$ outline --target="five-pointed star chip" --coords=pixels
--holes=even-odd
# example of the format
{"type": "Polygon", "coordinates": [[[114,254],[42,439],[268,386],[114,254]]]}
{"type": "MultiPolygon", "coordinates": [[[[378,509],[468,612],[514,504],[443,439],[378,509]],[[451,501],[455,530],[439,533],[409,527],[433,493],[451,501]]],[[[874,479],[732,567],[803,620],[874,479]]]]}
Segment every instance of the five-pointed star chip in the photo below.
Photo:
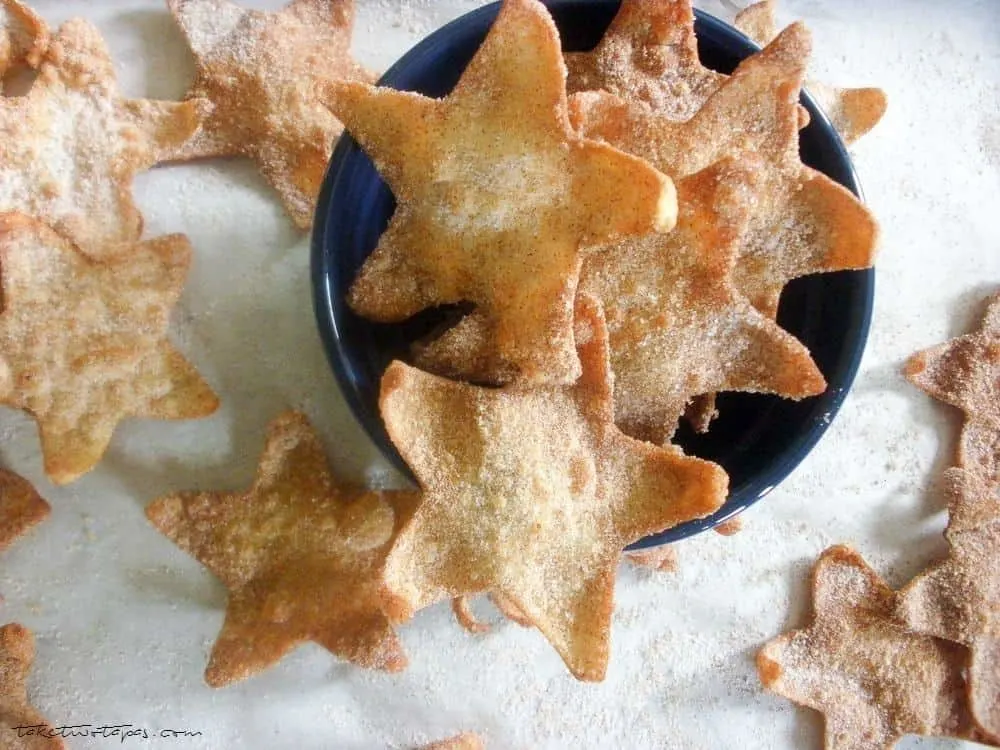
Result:
{"type": "Polygon", "coordinates": [[[675,120],[685,120],[692,116],[727,77],[704,66],[699,61],[691,0],[623,0],[620,9],[596,48],[590,52],[567,53],[565,57],[568,70],[567,86],[570,93],[603,89],[624,99],[642,102],[658,113],[675,120]]]}
{"type": "Polygon", "coordinates": [[[894,620],[895,594],[855,551],[839,545],[825,550],[813,570],[813,620],[809,627],[779,636],[764,646],[757,656],[758,673],[766,688],[797,703],[822,712],[825,718],[825,746],[831,750],[872,750],[891,747],[906,733],[969,738],[977,734],[965,703],[965,684],[961,673],[969,655],[964,646],[909,631],[894,620]]]}
{"type": "Polygon", "coordinates": [[[242,680],[269,667],[299,643],[313,641],[350,662],[368,668],[396,671],[406,668],[406,657],[389,623],[378,607],[379,570],[396,526],[414,508],[414,493],[354,490],[341,485],[331,473],[321,442],[305,416],[291,411],[277,418],[271,425],[253,486],[246,493],[186,492],[158,499],[147,508],[147,517],[164,534],[210,569],[230,590],[225,622],[213,649],[204,679],[213,688],[242,680]]]}
{"type": "Polygon", "coordinates": [[[316,86],[338,80],[372,80],[373,76],[351,58],[350,47],[354,16],[353,0],[295,0],[278,13],[245,9],[229,0],[168,0],[169,7],[197,59],[197,76],[187,97],[204,97],[213,103],[214,109],[197,135],[178,149],[170,158],[181,159],[242,155],[253,159],[281,198],[288,213],[299,227],[307,230],[312,224],[316,200],[334,143],[344,127],[319,100],[316,86]]]}
{"type": "Polygon", "coordinates": [[[690,120],[679,123],[603,92],[576,94],[572,100],[572,115],[583,131],[648,160],[676,180],[702,170],[722,158],[759,158],[763,166],[755,198],[757,202],[734,272],[737,287],[764,314],[775,318],[781,290],[788,281],[807,274],[868,267],[872,263],[877,234],[875,219],[853,194],[821,173],[802,164],[799,155],[797,101],[810,46],[809,33],[802,24],[793,24],[782,32],[767,48],[743,61],[734,73],[690,120]]]}
{"type": "MultiPolygon", "coordinates": [[[[827,115],[833,125],[849,145],[873,129],[883,117],[887,108],[887,97],[883,90],[876,88],[837,88],[811,79],[805,83],[807,89],[827,115]]],[[[775,17],[776,0],[763,0],[746,8],[737,15],[734,25],[759,44],[766,45],[776,37],[778,32],[775,17]]]]}
{"type": "Polygon", "coordinates": [[[372,158],[399,202],[388,227],[352,285],[348,299],[355,312],[384,323],[402,320],[428,307],[465,300],[478,306],[466,325],[484,333],[491,347],[490,368],[525,383],[571,383],[579,374],[572,333],[573,305],[583,249],[617,237],[672,228],[677,210],[671,181],[639,159],[579,136],[569,124],[560,40],[552,18],[539,0],[506,0],[489,34],[450,95],[440,100],[361,84],[337,84],[328,91],[330,106],[372,158]]]}
{"type": "Polygon", "coordinates": [[[1000,483],[1000,291],[988,300],[984,317],[979,330],[915,354],[906,363],[905,374],[910,381],[935,398],[962,410],[966,418],[959,455],[959,466],[980,473],[994,483],[1000,483]]]}
{"type": "Polygon", "coordinates": [[[969,646],[972,656],[969,667],[970,705],[975,721],[996,740],[1000,742],[1000,567],[996,564],[1000,557],[1000,486],[986,482],[974,473],[953,467],[945,472],[944,485],[949,501],[949,524],[945,533],[950,546],[950,553],[945,559],[917,576],[900,592],[898,612],[908,628],[969,646]]]}
{"type": "Polygon", "coordinates": [[[627,437],[614,426],[606,333],[596,300],[580,295],[576,331],[583,374],[573,386],[490,389],[454,382],[394,361],[383,378],[380,404],[387,431],[424,490],[422,501],[390,550],[384,570],[386,612],[395,620],[405,620],[422,607],[440,599],[487,591],[507,600],[548,638],[574,675],[583,680],[601,680],[606,673],[615,571],[623,548],[640,537],[713,512],[724,502],[728,481],[720,466],[684,455],[677,447],[659,447],[627,437]]]}
{"type": "MultiPolygon", "coordinates": [[[[565,54],[569,73],[567,84],[570,93],[603,90],[633,103],[638,103],[669,119],[684,120],[690,118],[728,77],[702,65],[699,59],[692,0],[623,0],[618,12],[596,48],[589,52],[565,54]]],[[[800,105],[798,109],[799,127],[805,127],[809,121],[808,111],[800,105]]]]}
{"type": "Polygon", "coordinates": [[[0,261],[4,307],[0,317],[0,404],[23,409],[38,422],[46,472],[55,483],[68,483],[90,470],[101,458],[120,419],[131,416],[177,419],[204,416],[216,410],[219,400],[190,363],[167,341],[170,311],[179,296],[191,261],[191,248],[185,236],[174,235],[132,245],[128,254],[114,260],[94,261],[41,222],[19,214],[0,214],[0,261]]]}
{"type": "Polygon", "coordinates": [[[697,394],[725,390],[778,393],[796,399],[822,392],[827,384],[804,346],[758,310],[735,288],[732,277],[739,247],[756,206],[758,170],[725,160],[677,182],[679,214],[676,228],[671,233],[626,240],[610,250],[587,257],[579,288],[601,300],[609,331],[611,367],[615,378],[614,399],[615,421],[628,435],[658,443],[670,440],[689,400],[697,394]]]}
{"type": "Polygon", "coordinates": [[[47,518],[50,512],[50,507],[27,480],[8,470],[0,469],[0,553],[19,537],[33,527],[47,518]]]}
{"type": "Polygon", "coordinates": [[[33,634],[21,624],[10,623],[0,628],[0,748],[7,750],[64,750],[65,744],[56,736],[45,736],[54,730],[46,720],[28,701],[26,683],[27,676],[35,656],[35,646],[33,634]]]}
{"type": "Polygon", "coordinates": [[[39,218],[73,240],[87,254],[98,259],[128,251],[141,234],[142,220],[129,191],[134,174],[162,160],[166,152],[189,138],[198,128],[207,104],[201,100],[182,103],[122,98],[118,91],[112,60],[96,27],[78,18],[63,25],[51,43],[33,86],[25,97],[0,98],[0,211],[19,211],[39,218]]]}
{"type": "Polygon", "coordinates": [[[49,42],[49,34],[47,26],[37,14],[18,0],[0,0],[0,80],[12,66],[23,63],[33,68],[38,66],[49,42]]]}

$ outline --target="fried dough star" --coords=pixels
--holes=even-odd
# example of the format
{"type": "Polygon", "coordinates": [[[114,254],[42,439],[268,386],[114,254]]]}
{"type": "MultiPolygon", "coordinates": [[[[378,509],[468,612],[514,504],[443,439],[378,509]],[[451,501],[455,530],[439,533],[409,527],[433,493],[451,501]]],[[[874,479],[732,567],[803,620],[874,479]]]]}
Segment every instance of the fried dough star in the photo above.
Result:
{"type": "Polygon", "coordinates": [[[344,127],[319,101],[317,85],[339,80],[373,81],[373,75],[351,59],[350,47],[354,16],[354,0],[295,0],[279,12],[265,12],[242,8],[229,0],[168,0],[168,5],[197,59],[197,76],[187,96],[208,98],[215,106],[200,132],[170,157],[178,160],[220,156],[245,156],[252,159],[277,192],[290,216],[301,229],[311,228],[316,201],[334,143],[344,127]]]}
{"type": "Polygon", "coordinates": [[[47,518],[50,512],[50,507],[29,482],[13,472],[0,469],[0,552],[6,549],[20,536],[47,518]]]}
{"type": "Polygon", "coordinates": [[[741,241],[755,209],[759,172],[726,160],[677,182],[679,217],[674,232],[624,241],[610,251],[589,256],[585,264],[579,288],[601,300],[608,324],[611,365],[615,380],[614,403],[616,425],[633,437],[663,444],[671,438],[688,401],[697,394],[725,390],[777,393],[794,399],[821,393],[827,384],[805,347],[770,319],[757,311],[733,284],[732,275],[741,241]]]}
{"type": "Polygon", "coordinates": [[[389,623],[378,607],[379,570],[397,523],[413,509],[415,493],[354,490],[342,486],[332,475],[320,440],[304,415],[289,411],[269,426],[267,440],[253,486],[244,493],[186,492],[158,499],[148,506],[146,514],[155,527],[213,572],[230,590],[225,622],[213,649],[205,675],[206,682],[214,688],[242,680],[269,667],[298,644],[311,640],[358,666],[395,672],[406,667],[406,657],[389,623]]]}
{"type": "Polygon", "coordinates": [[[11,66],[23,63],[33,68],[38,66],[49,42],[49,34],[47,26],[37,14],[18,0],[0,0],[0,80],[11,66]]]}
{"type": "Polygon", "coordinates": [[[699,61],[691,0],[623,0],[620,9],[594,51],[579,53],[567,53],[565,57],[568,70],[567,87],[570,93],[603,90],[627,100],[644,102],[654,111],[673,120],[685,120],[691,117],[727,77],[704,66],[699,61]]]}
{"type": "Polygon", "coordinates": [[[489,389],[453,382],[394,361],[383,378],[380,405],[388,433],[425,491],[421,503],[395,542],[387,558],[384,575],[386,612],[395,620],[406,620],[417,610],[440,599],[487,591],[507,600],[544,634],[579,680],[600,681],[606,672],[615,571],[623,548],[642,536],[715,511],[725,499],[728,481],[720,466],[686,456],[674,446],[663,448],[629,438],[614,427],[606,332],[596,302],[581,294],[576,332],[583,372],[579,382],[567,387],[489,389]]]}
{"type": "MultiPolygon", "coordinates": [[[[590,52],[565,54],[569,72],[568,89],[571,93],[604,90],[627,101],[644,105],[657,114],[680,121],[690,118],[728,77],[702,65],[699,59],[692,0],[623,0],[618,12],[596,48],[590,52]]],[[[808,110],[798,107],[799,127],[805,127],[809,121],[808,110]]]]}
{"type": "Polygon", "coordinates": [[[794,24],[782,32],[767,48],[743,61],[734,73],[691,119],[681,124],[602,92],[574,95],[571,108],[574,119],[586,135],[597,137],[644,158],[676,180],[695,173],[723,158],[759,158],[763,164],[757,203],[734,273],[737,288],[764,314],[774,319],[781,291],[788,281],[807,274],[869,267],[873,260],[877,229],[874,218],[853,194],[826,176],[802,164],[799,157],[797,104],[801,83],[810,48],[809,33],[802,24],[794,24]]]}
{"type": "Polygon", "coordinates": [[[97,28],[77,18],[64,24],[52,41],[33,86],[25,97],[0,98],[0,211],[18,211],[41,219],[69,238],[91,257],[104,258],[127,251],[140,235],[143,222],[131,196],[130,185],[135,174],[162,160],[166,152],[189,138],[199,126],[207,104],[201,101],[178,103],[141,99],[127,100],[120,97],[111,58],[97,28]]]}
{"type": "Polygon", "coordinates": [[[557,29],[544,6],[536,0],[506,0],[489,34],[450,95],[439,101],[411,93],[354,84],[335,85],[329,91],[330,106],[371,156],[399,202],[389,226],[353,283],[348,299],[355,312],[380,322],[400,321],[428,307],[464,300],[478,306],[472,317],[492,346],[491,369],[526,383],[570,383],[580,374],[572,337],[573,304],[583,248],[621,236],[672,228],[677,210],[671,181],[638,159],[578,136],[568,121],[564,68],[557,29]]]}
{"type": "MultiPolygon", "coordinates": [[[[806,82],[806,88],[825,112],[833,125],[847,143],[851,144],[873,129],[883,117],[887,108],[887,97],[883,90],[876,88],[838,88],[811,80],[806,82]]],[[[734,25],[759,44],[766,45],[778,35],[775,18],[776,0],[764,0],[747,7],[736,16],[734,25]]]]}
{"type": "Polygon", "coordinates": [[[65,744],[57,737],[43,736],[54,729],[28,702],[26,684],[27,675],[35,658],[35,646],[33,634],[23,625],[12,623],[0,627],[0,748],[12,750],[64,750],[65,744]]]}
{"type": "Polygon", "coordinates": [[[972,656],[969,668],[970,706],[975,720],[996,741],[1000,741],[1000,568],[996,565],[1000,555],[1000,489],[961,469],[949,469],[944,476],[944,485],[949,501],[949,523],[945,534],[951,548],[948,557],[918,576],[900,591],[898,612],[907,626],[918,632],[943,638],[969,646],[972,656]]]}
{"type": "Polygon", "coordinates": [[[903,735],[912,734],[973,738],[975,732],[965,701],[962,671],[968,656],[966,648],[930,636],[911,633],[893,620],[895,595],[856,552],[842,545],[826,549],[813,570],[813,622],[809,627],[784,634],[766,644],[757,655],[758,675],[766,688],[797,703],[823,712],[825,720],[825,747],[838,750],[870,750],[892,747],[903,735]]]}
{"type": "Polygon", "coordinates": [[[172,235],[133,245],[127,257],[101,262],[92,260],[41,222],[18,214],[0,214],[0,261],[4,309],[0,316],[0,404],[25,410],[38,422],[46,473],[56,484],[68,483],[90,470],[100,460],[120,419],[130,416],[176,419],[206,416],[217,409],[218,399],[194,368],[167,340],[168,316],[181,291],[191,258],[190,244],[183,235],[172,235]]]}
{"type": "Polygon", "coordinates": [[[1000,483],[1000,291],[990,298],[979,330],[915,354],[907,361],[904,371],[910,381],[936,399],[961,409],[965,416],[959,459],[960,466],[983,475],[994,483],[1000,483]]]}

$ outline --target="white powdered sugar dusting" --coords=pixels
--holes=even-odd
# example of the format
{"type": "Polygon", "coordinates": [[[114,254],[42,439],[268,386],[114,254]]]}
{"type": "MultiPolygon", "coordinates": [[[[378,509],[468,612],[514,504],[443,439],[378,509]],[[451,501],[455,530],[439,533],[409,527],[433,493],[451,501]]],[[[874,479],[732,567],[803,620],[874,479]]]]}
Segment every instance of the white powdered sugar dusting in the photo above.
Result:
{"type": "Polygon", "coordinates": [[[178,15],[192,49],[198,54],[208,55],[230,35],[247,15],[246,10],[234,3],[223,0],[215,2],[187,2],[181,4],[178,15]]]}

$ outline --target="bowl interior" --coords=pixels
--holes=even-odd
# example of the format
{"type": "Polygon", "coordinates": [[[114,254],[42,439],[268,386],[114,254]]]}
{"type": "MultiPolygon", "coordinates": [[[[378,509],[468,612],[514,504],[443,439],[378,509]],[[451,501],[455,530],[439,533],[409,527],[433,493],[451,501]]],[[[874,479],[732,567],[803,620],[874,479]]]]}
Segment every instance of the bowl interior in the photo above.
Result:
{"type": "MultiPolygon", "coordinates": [[[[635,543],[633,549],[671,542],[709,528],[739,512],[769,492],[804,458],[831,422],[854,378],[866,341],[873,303],[874,271],[821,274],[794,280],[782,293],[778,322],[807,346],[830,385],[825,394],[798,402],[762,395],[723,393],[718,398],[719,415],[706,435],[698,435],[683,425],[675,438],[686,452],[720,463],[730,474],[730,495],[725,505],[708,518],[687,522],[635,543]]],[[[346,294],[358,270],[376,245],[396,206],[391,193],[358,145],[346,133],[337,144],[319,199],[313,239],[312,269],[317,320],[326,351],[345,397],[358,420],[385,455],[400,471],[412,476],[386,434],[377,405],[380,376],[394,358],[406,359],[410,344],[432,330],[455,311],[429,310],[402,324],[378,324],[358,317],[345,305],[346,294]]],[[[451,90],[484,38],[497,13],[498,3],[474,11],[447,25],[417,45],[383,76],[379,84],[441,98],[451,90]]],[[[841,140],[807,93],[801,99],[811,116],[811,124],[800,133],[801,160],[860,195],[855,173],[841,140]]],[[[619,8],[616,0],[555,0],[546,3],[555,18],[566,51],[586,51],[596,44],[619,8]]],[[[758,48],[738,31],[709,15],[695,11],[700,60],[707,66],[727,74],[758,48]]]]}

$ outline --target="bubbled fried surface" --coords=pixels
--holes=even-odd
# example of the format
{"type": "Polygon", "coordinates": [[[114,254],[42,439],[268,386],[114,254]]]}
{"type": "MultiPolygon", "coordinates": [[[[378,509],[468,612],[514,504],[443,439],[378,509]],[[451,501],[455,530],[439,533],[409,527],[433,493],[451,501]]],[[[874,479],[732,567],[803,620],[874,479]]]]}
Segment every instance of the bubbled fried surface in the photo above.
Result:
{"type": "Polygon", "coordinates": [[[312,640],[345,660],[367,668],[399,672],[407,663],[402,647],[378,605],[378,573],[396,529],[416,502],[413,493],[364,491],[344,486],[332,475],[321,442],[305,416],[291,411],[272,421],[253,486],[245,493],[187,492],[161,498],[148,505],[147,516],[155,527],[212,571],[230,590],[225,622],[214,646],[204,677],[213,688],[242,680],[267,668],[300,643],[312,640]]]}
{"type": "MultiPolygon", "coordinates": [[[[872,130],[883,117],[887,109],[887,95],[882,89],[872,87],[860,88],[838,88],[812,79],[804,84],[846,143],[851,144],[872,130]]],[[[778,34],[775,12],[777,3],[773,0],[764,0],[747,7],[736,16],[733,24],[760,45],[769,44],[778,34]]]]}
{"type": "Polygon", "coordinates": [[[206,416],[218,408],[218,399],[200,375],[167,338],[170,313],[179,296],[190,265],[191,249],[184,235],[171,235],[133,245],[127,254],[115,260],[94,261],[42,223],[19,214],[0,214],[0,261],[4,307],[0,317],[0,403],[27,411],[38,423],[46,473],[55,483],[68,483],[93,468],[105,452],[117,423],[129,416],[176,419],[206,416]]]}
{"type": "Polygon", "coordinates": [[[473,322],[444,333],[437,346],[460,349],[469,326],[486,341],[486,353],[462,374],[488,380],[536,384],[571,383],[580,373],[572,336],[573,304],[583,252],[587,247],[622,236],[669,229],[675,222],[676,204],[672,183],[649,165],[612,148],[580,137],[568,123],[564,70],[557,30],[545,7],[536,0],[507,0],[487,37],[452,92],[441,100],[356,83],[329,87],[327,103],[373,160],[394,194],[398,205],[389,225],[353,283],[347,301],[357,313],[377,321],[398,322],[428,307],[462,301],[476,304],[473,322]]]}
{"type": "Polygon", "coordinates": [[[169,158],[182,160],[218,156],[241,155],[252,158],[281,199],[292,220],[303,230],[311,227],[319,190],[335,141],[344,127],[319,100],[320,87],[341,80],[373,81],[374,76],[351,58],[350,48],[354,18],[354,0],[295,0],[278,12],[264,12],[246,8],[228,0],[169,0],[168,5],[186,38],[197,62],[197,76],[187,96],[211,101],[213,110],[196,136],[173,151],[169,158]]]}
{"type": "Polygon", "coordinates": [[[870,750],[892,747],[907,733],[972,739],[978,736],[965,701],[966,683],[961,675],[969,656],[966,648],[931,636],[911,632],[894,619],[896,595],[853,550],[843,546],[827,548],[813,569],[813,612],[811,623],[804,629],[792,631],[768,642],[756,656],[760,678],[767,690],[824,713],[825,747],[831,750],[870,750]]]}
{"type": "Polygon", "coordinates": [[[133,176],[164,159],[167,152],[194,135],[209,105],[203,100],[176,102],[123,98],[119,92],[112,59],[97,28],[81,18],[67,21],[52,39],[31,89],[22,97],[0,97],[0,212],[17,211],[38,218],[72,240],[92,258],[108,258],[128,252],[141,235],[142,219],[131,195],[133,176]]]}
{"type": "Polygon", "coordinates": [[[622,548],[645,535],[715,511],[724,501],[727,488],[726,474],[714,464],[685,456],[675,447],[661,448],[629,438],[613,426],[611,384],[607,358],[607,334],[596,301],[582,295],[578,303],[577,339],[584,370],[580,381],[569,387],[485,389],[445,380],[397,362],[384,375],[380,404],[389,435],[425,490],[422,502],[392,547],[384,571],[387,610],[394,619],[406,619],[420,608],[440,599],[487,591],[502,597],[548,638],[577,678],[600,681],[605,675],[615,572],[622,548]]]}

